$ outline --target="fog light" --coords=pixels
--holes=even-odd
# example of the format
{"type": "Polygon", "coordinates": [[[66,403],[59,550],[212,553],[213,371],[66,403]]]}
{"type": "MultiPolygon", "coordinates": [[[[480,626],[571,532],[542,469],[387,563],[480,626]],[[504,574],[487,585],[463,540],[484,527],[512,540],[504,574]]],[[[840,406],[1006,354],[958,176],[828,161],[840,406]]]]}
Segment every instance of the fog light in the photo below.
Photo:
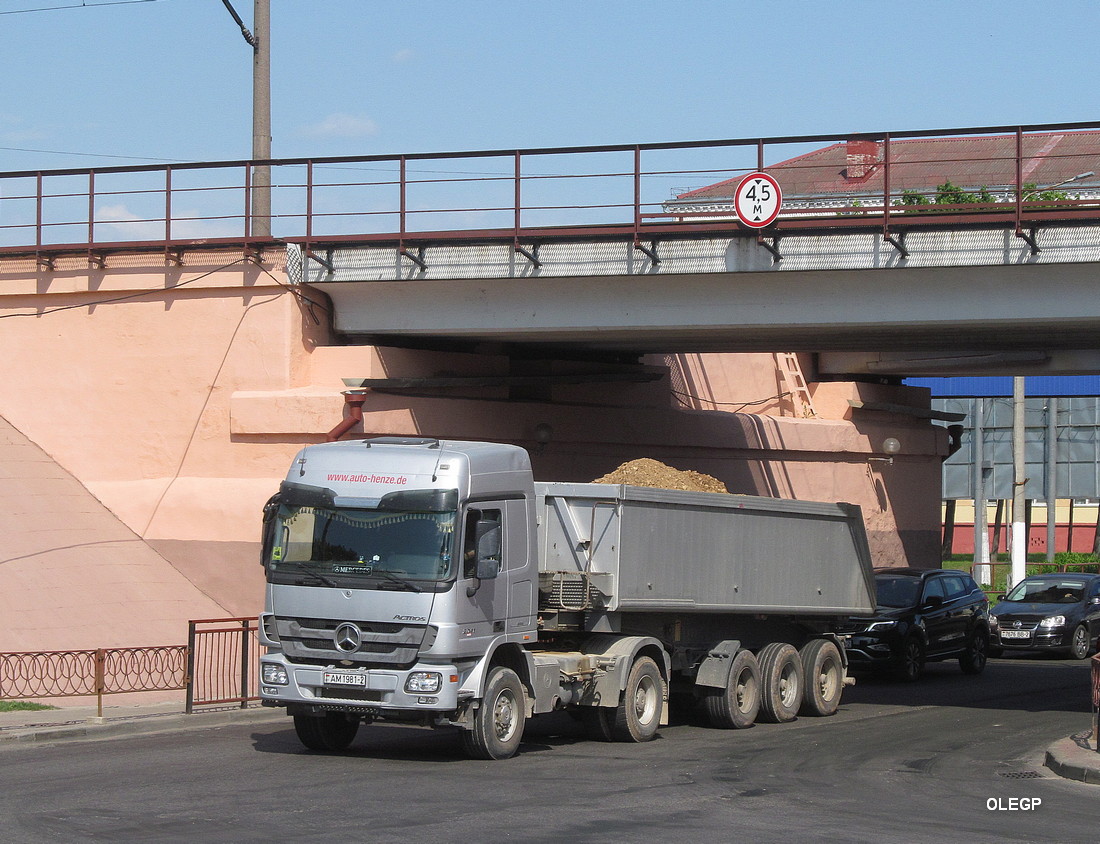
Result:
{"type": "Polygon", "coordinates": [[[268,685],[287,685],[289,681],[287,672],[284,666],[274,663],[265,663],[262,663],[262,683],[268,685]]]}
{"type": "Polygon", "coordinates": [[[442,674],[438,672],[415,671],[409,674],[405,682],[405,692],[411,694],[431,694],[438,693],[442,686],[442,674]]]}

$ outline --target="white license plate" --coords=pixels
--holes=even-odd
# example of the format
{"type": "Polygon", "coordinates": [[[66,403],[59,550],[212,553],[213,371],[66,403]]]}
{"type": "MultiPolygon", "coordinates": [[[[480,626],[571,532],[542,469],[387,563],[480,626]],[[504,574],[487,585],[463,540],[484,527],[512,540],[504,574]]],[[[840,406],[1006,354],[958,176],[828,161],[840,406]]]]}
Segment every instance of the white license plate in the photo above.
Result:
{"type": "Polygon", "coordinates": [[[1031,635],[1030,631],[1003,630],[999,633],[1002,639],[1028,639],[1031,635]]]}
{"type": "Polygon", "coordinates": [[[330,671],[325,671],[323,677],[323,682],[325,685],[346,686],[356,686],[365,687],[366,683],[366,675],[361,673],[330,671]]]}

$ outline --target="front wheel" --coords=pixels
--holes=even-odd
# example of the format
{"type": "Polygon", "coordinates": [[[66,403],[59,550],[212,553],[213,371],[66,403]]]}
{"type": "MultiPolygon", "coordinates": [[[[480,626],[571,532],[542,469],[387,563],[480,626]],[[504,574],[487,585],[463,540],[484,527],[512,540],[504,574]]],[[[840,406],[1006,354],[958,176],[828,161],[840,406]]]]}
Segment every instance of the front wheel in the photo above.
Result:
{"type": "Polygon", "coordinates": [[[293,716],[295,731],[302,744],[311,750],[325,752],[341,751],[347,748],[356,736],[359,726],[359,720],[337,712],[328,712],[320,717],[298,714],[293,716]]]}
{"type": "Polygon", "coordinates": [[[831,716],[838,710],[843,690],[845,670],[840,652],[835,643],[825,639],[814,639],[803,646],[799,652],[804,674],[805,684],[800,713],[813,716],[831,716]]]}
{"type": "Polygon", "coordinates": [[[923,645],[917,637],[912,636],[903,641],[899,662],[896,669],[896,676],[904,682],[915,682],[919,680],[923,673],[925,662],[925,654],[923,645]]]}
{"type": "Polygon", "coordinates": [[[664,682],[657,664],[652,658],[643,656],[638,658],[631,667],[624,690],[610,725],[612,738],[621,742],[645,742],[654,738],[660,723],[664,699],[664,682]]]}
{"type": "Polygon", "coordinates": [[[1091,650],[1090,646],[1091,642],[1087,628],[1083,625],[1080,625],[1073,631],[1069,653],[1073,659],[1082,660],[1088,656],[1091,650]]]}
{"type": "Polygon", "coordinates": [[[499,666],[492,669],[489,676],[484,697],[473,716],[473,729],[462,732],[464,749],[471,758],[497,760],[509,758],[515,754],[522,740],[526,714],[524,686],[516,673],[510,669],[499,666]]]}

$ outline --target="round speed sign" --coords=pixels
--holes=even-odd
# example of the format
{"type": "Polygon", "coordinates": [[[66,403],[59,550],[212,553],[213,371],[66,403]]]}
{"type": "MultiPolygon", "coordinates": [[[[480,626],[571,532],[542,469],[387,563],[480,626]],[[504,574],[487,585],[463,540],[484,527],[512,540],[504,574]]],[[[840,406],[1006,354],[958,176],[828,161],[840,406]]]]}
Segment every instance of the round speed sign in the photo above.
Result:
{"type": "Polygon", "coordinates": [[[738,185],[735,196],[735,210],[740,222],[751,228],[764,228],[773,222],[778,215],[782,204],[782,193],[778,182],[768,174],[761,172],[748,174],[738,185]]]}

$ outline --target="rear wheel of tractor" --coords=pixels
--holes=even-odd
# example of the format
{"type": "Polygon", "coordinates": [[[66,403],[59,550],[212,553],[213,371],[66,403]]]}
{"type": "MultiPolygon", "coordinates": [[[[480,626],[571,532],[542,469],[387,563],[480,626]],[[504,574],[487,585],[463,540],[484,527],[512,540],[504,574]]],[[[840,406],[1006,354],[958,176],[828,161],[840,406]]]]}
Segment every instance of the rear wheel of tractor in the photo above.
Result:
{"type": "Polygon", "coordinates": [[[643,742],[651,740],[656,734],[660,724],[664,700],[664,682],[656,662],[650,657],[643,656],[635,660],[628,674],[626,686],[610,723],[612,737],[619,742],[643,742]]]}
{"type": "Polygon", "coordinates": [[[294,726],[298,737],[302,744],[311,750],[325,752],[341,751],[347,748],[355,738],[359,727],[359,720],[337,712],[328,712],[320,717],[305,715],[294,715],[294,726]]]}
{"type": "Polygon", "coordinates": [[[762,698],[760,720],[776,723],[794,721],[802,703],[804,679],[802,664],[797,651],[792,644],[777,642],[766,645],[757,655],[761,670],[762,698]]]}
{"type": "Polygon", "coordinates": [[[515,754],[522,740],[526,714],[524,686],[516,673],[508,668],[497,666],[491,670],[486,687],[485,695],[478,709],[473,712],[473,729],[462,732],[464,749],[471,758],[496,760],[509,758],[515,754]]]}
{"type": "Polygon", "coordinates": [[[588,738],[594,741],[610,742],[615,740],[612,730],[612,723],[614,715],[613,710],[605,707],[592,706],[580,709],[580,718],[588,738]]]}
{"type": "Polygon", "coordinates": [[[800,710],[801,714],[816,716],[832,716],[838,709],[844,686],[845,670],[840,652],[835,643],[825,639],[813,639],[799,650],[799,656],[802,664],[805,682],[802,703],[800,710]]]}
{"type": "Polygon", "coordinates": [[[742,649],[734,656],[727,685],[725,689],[709,688],[703,699],[705,710],[712,726],[724,729],[739,729],[752,726],[760,709],[761,697],[760,667],[756,658],[750,651],[742,649]]]}

